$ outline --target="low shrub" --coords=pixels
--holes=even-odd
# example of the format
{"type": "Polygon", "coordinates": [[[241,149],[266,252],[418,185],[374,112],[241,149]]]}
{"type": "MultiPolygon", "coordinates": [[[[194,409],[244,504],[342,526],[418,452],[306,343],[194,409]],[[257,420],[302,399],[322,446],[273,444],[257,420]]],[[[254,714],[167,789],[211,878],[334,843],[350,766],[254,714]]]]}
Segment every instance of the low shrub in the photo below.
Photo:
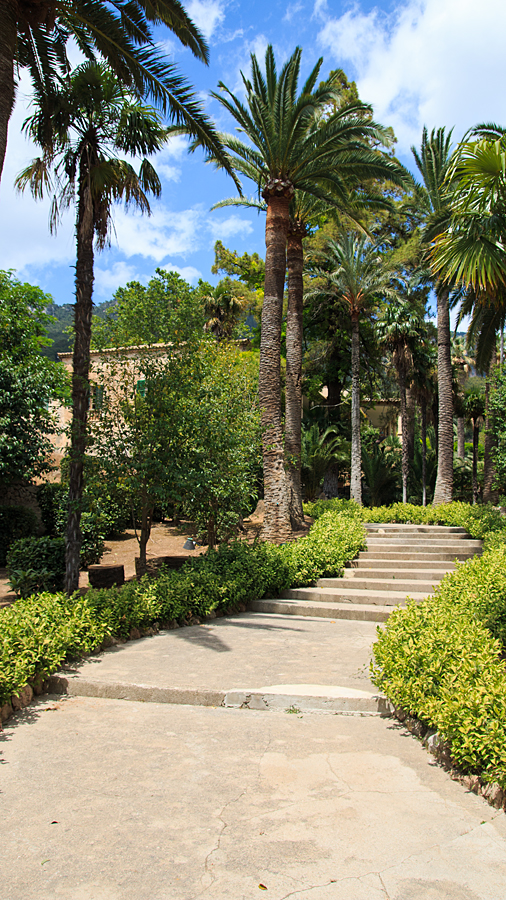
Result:
{"type": "Polygon", "coordinates": [[[7,569],[11,588],[19,595],[26,597],[38,592],[51,591],[59,591],[63,589],[65,572],[65,542],[63,538],[38,537],[30,537],[17,540],[7,554],[7,569]]]}
{"type": "Polygon", "coordinates": [[[410,603],[407,608],[394,611],[385,627],[378,629],[378,639],[373,648],[372,678],[374,682],[393,702],[438,731],[451,745],[453,758],[463,771],[478,773],[506,788],[506,667],[502,656],[506,635],[506,546],[502,542],[497,548],[459,565],[454,572],[446,575],[433,597],[419,604],[410,603]]]}
{"type": "MultiPolygon", "coordinates": [[[[0,704],[24,687],[29,678],[54,671],[67,656],[87,653],[112,636],[127,637],[133,628],[142,629],[155,624],[176,620],[182,625],[194,616],[203,617],[217,609],[228,611],[266,595],[276,595],[292,585],[309,583],[322,575],[336,575],[364,543],[365,531],[361,522],[356,516],[328,511],[313,527],[309,535],[298,542],[279,547],[271,544],[248,544],[237,541],[208,551],[205,555],[191,559],[178,571],[163,569],[155,580],[143,579],[116,588],[88,591],[85,597],[43,593],[18,602],[8,610],[0,612],[0,631],[3,637],[0,646],[0,704]]],[[[28,558],[17,547],[12,562],[28,558]]],[[[38,547],[49,547],[52,539],[44,538],[38,547]]]]}
{"type": "Polygon", "coordinates": [[[6,566],[6,559],[8,550],[16,540],[36,534],[38,526],[37,518],[34,511],[26,507],[20,506],[0,506],[0,567],[6,566]]]}

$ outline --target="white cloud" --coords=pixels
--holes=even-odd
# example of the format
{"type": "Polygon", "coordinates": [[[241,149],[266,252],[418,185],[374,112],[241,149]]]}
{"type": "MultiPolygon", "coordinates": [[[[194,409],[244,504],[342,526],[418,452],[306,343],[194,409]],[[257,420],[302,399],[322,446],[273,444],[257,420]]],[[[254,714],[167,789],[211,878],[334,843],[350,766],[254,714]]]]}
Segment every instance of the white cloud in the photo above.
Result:
{"type": "Polygon", "coordinates": [[[183,278],[190,283],[199,281],[197,280],[202,277],[201,271],[192,266],[180,267],[172,263],[168,263],[160,267],[169,272],[175,271],[183,278]]]}
{"type": "Polygon", "coordinates": [[[100,295],[109,295],[115,292],[118,287],[126,285],[127,282],[135,280],[142,281],[146,279],[142,276],[139,276],[135,267],[130,265],[124,261],[119,261],[106,268],[95,265],[94,272],[94,293],[100,295]]]}
{"type": "Polygon", "coordinates": [[[506,4],[501,0],[409,0],[387,15],[375,9],[364,15],[357,6],[338,18],[325,18],[325,4],[317,2],[318,11],[326,20],[318,36],[320,44],[331,52],[335,62],[345,67],[348,61],[355,71],[348,73],[356,78],[361,98],[372,103],[378,120],[395,128],[401,152],[407,152],[411,144],[419,142],[422,127],[456,126],[457,139],[471,126],[486,120],[506,122],[504,34],[506,30],[506,4]]]}
{"type": "Polygon", "coordinates": [[[253,228],[250,222],[246,219],[244,219],[237,215],[231,215],[223,220],[209,220],[207,224],[210,231],[213,237],[213,241],[218,240],[228,240],[232,237],[239,235],[243,236],[252,233],[253,228]]]}
{"type": "Polygon", "coordinates": [[[282,21],[291,22],[294,17],[303,9],[303,2],[299,2],[292,5],[288,6],[282,21]]]}
{"type": "Polygon", "coordinates": [[[186,10],[189,16],[201,31],[207,40],[211,38],[216,29],[224,19],[225,15],[224,9],[225,5],[221,0],[191,0],[186,6],[186,10]]]}
{"type": "Polygon", "coordinates": [[[198,248],[198,232],[201,225],[202,215],[201,210],[191,209],[174,212],[160,206],[155,207],[153,214],[149,217],[131,212],[127,213],[123,210],[119,210],[115,218],[116,242],[119,250],[127,257],[138,255],[152,259],[159,263],[168,256],[177,255],[185,256],[198,248]]]}

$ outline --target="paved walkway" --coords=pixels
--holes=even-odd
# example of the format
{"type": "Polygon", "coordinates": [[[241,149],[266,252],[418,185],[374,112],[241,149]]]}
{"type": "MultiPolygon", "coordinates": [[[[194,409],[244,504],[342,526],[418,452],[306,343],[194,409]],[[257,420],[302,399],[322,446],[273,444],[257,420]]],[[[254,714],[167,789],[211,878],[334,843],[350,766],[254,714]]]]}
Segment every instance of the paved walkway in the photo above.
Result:
{"type": "MultiPolygon", "coordinates": [[[[260,710],[111,699],[96,696],[44,697],[9,721],[0,742],[0,851],[3,900],[247,900],[264,895],[276,900],[501,900],[506,894],[506,817],[450,779],[416,740],[391,719],[377,715],[347,715],[268,708],[260,710]]],[[[304,696],[301,685],[366,693],[374,691],[364,670],[376,628],[370,623],[247,614],[132,642],[94,658],[66,677],[103,685],[124,684],[222,692],[289,685],[304,696]]]]}

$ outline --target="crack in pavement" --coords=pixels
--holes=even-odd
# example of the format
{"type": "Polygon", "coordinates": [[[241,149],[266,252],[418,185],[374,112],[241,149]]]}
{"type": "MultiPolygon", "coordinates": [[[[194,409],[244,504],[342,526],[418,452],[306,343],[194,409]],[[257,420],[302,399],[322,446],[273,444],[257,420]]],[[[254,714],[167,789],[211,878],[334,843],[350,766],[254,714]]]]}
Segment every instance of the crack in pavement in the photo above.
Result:
{"type": "Polygon", "coordinates": [[[223,817],[227,808],[238,802],[243,795],[246,794],[246,790],[242,790],[237,797],[233,798],[225,803],[217,816],[217,820],[222,822],[222,826],[219,832],[215,846],[210,851],[205,858],[204,863],[204,873],[201,877],[201,881],[205,877],[206,873],[211,879],[210,883],[200,892],[196,896],[196,898],[203,896],[216,881],[216,877],[210,869],[209,864],[210,858],[221,848],[221,840],[225,831],[228,827],[229,823],[227,823],[223,817]]]}

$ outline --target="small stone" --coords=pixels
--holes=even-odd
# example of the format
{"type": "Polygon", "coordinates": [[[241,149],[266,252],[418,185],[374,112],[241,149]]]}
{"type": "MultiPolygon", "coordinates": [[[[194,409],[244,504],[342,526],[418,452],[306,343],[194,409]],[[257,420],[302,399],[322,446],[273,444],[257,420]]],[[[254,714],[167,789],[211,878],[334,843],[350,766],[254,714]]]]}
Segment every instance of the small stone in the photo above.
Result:
{"type": "Polygon", "coordinates": [[[240,603],[237,608],[239,612],[244,613],[246,612],[247,608],[245,603],[240,603]]]}
{"type": "Polygon", "coordinates": [[[20,710],[27,706],[31,701],[33,697],[33,691],[30,685],[27,685],[21,689],[17,695],[12,695],[11,700],[12,705],[15,710],[20,710]]]}
{"type": "Polygon", "coordinates": [[[176,629],[180,627],[178,621],[174,619],[170,621],[169,625],[169,629],[172,630],[176,629]]]}
{"type": "Polygon", "coordinates": [[[199,625],[201,624],[201,620],[200,617],[196,616],[191,616],[189,623],[191,625],[199,625]]]}
{"type": "Polygon", "coordinates": [[[136,640],[141,638],[141,633],[139,629],[135,627],[133,627],[130,632],[129,636],[130,640],[136,640]]]}
{"type": "Polygon", "coordinates": [[[217,612],[214,610],[210,610],[206,615],[206,619],[213,619],[217,618],[217,612]]]}
{"type": "Polygon", "coordinates": [[[8,720],[14,711],[10,702],[6,702],[0,709],[0,720],[3,722],[8,720]]]}
{"type": "Polygon", "coordinates": [[[224,614],[222,610],[221,609],[217,609],[215,612],[215,614],[216,618],[220,618],[224,616],[224,614]]]}
{"type": "Polygon", "coordinates": [[[144,635],[147,636],[152,636],[155,634],[155,630],[151,627],[148,627],[144,629],[144,635]]]}
{"type": "Polygon", "coordinates": [[[405,709],[401,707],[396,707],[394,711],[394,714],[396,717],[401,723],[404,722],[407,716],[407,713],[405,709]]]}

